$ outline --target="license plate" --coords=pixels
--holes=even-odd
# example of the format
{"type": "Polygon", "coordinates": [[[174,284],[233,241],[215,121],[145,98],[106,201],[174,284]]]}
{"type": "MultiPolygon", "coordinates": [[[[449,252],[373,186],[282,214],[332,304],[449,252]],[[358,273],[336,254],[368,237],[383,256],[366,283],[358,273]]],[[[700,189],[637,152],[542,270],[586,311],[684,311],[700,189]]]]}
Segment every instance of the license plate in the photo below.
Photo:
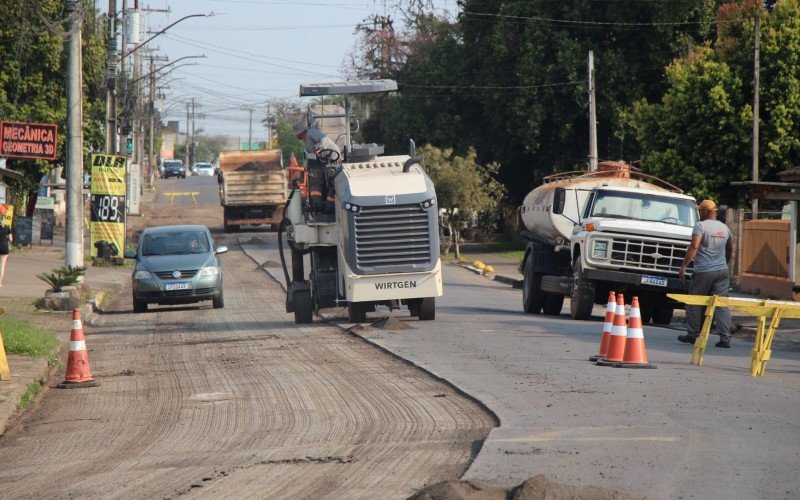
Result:
{"type": "Polygon", "coordinates": [[[165,284],[165,290],[169,291],[176,290],[185,290],[190,288],[190,284],[187,282],[178,282],[174,283],[169,283],[165,284]]]}
{"type": "Polygon", "coordinates": [[[667,278],[654,276],[645,275],[641,277],[641,284],[645,285],[649,285],[661,287],[667,287],[668,282],[667,278]]]}

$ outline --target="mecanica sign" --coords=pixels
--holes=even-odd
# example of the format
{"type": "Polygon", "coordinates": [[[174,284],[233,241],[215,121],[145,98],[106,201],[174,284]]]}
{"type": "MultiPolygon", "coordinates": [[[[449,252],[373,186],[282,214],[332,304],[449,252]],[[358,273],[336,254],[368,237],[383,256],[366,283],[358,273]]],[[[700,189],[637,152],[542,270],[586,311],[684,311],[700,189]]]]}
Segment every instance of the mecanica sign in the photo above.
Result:
{"type": "Polygon", "coordinates": [[[57,155],[56,147],[57,141],[57,124],[32,123],[1,121],[0,126],[0,157],[25,158],[48,160],[55,160],[57,155]]]}

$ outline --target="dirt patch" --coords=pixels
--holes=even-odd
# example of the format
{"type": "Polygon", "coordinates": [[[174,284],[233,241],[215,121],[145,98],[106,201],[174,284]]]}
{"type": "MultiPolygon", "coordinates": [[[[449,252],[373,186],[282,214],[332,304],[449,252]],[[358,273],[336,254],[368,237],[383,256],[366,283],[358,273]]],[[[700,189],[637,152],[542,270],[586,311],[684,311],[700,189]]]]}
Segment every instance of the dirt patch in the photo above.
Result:
{"type": "Polygon", "coordinates": [[[280,263],[272,260],[268,260],[264,262],[261,265],[262,268],[278,268],[282,267],[280,263]]]}
{"type": "Polygon", "coordinates": [[[549,499],[572,500],[622,500],[634,498],[625,493],[595,486],[577,486],[560,484],[550,481],[543,475],[538,475],[517,486],[507,489],[486,484],[479,481],[446,481],[427,487],[409,498],[416,500],[496,500],[534,500],[549,499]]]}
{"type": "Polygon", "coordinates": [[[242,244],[251,245],[262,245],[266,244],[266,242],[260,238],[256,237],[252,237],[247,241],[242,244]]]}
{"type": "Polygon", "coordinates": [[[370,328],[374,329],[387,330],[407,330],[412,328],[402,321],[394,317],[390,316],[385,316],[375,320],[371,323],[370,328]]]}

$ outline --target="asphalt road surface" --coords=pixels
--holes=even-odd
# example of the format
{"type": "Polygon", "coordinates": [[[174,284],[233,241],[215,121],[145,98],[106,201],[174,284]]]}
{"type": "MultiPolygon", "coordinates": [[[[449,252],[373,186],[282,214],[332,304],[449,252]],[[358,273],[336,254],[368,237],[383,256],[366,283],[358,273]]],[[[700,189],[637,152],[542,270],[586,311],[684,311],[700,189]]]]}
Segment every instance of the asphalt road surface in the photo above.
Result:
{"type": "Polygon", "coordinates": [[[115,295],[96,326],[86,329],[92,372],[102,386],[89,389],[49,390],[40,406],[23,423],[0,439],[0,483],[4,497],[88,497],[163,498],[189,494],[216,497],[398,498],[406,496],[428,484],[461,476],[495,421],[481,406],[420,370],[335,327],[322,323],[297,327],[284,311],[284,291],[221,232],[221,211],[216,198],[216,178],[164,179],[161,191],[201,190],[207,202],[195,207],[184,199],[170,207],[161,195],[158,206],[145,217],[148,225],[202,222],[216,230],[217,242],[230,244],[230,252],[222,256],[225,285],[225,309],[212,309],[209,302],[196,306],[151,306],[149,313],[133,314],[129,287],[115,295]]]}

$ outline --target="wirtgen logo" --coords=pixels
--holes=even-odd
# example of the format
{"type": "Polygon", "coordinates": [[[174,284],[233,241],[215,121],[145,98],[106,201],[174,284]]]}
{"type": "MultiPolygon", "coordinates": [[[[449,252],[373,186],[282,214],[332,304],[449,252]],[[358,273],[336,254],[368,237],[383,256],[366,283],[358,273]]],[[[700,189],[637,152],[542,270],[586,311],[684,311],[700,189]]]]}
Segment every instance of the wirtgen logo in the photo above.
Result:
{"type": "Polygon", "coordinates": [[[385,204],[395,204],[396,202],[396,196],[394,195],[386,195],[385,200],[385,204]]]}
{"type": "Polygon", "coordinates": [[[377,290],[399,289],[408,288],[417,288],[417,281],[402,281],[400,282],[378,282],[374,284],[377,290]]]}

